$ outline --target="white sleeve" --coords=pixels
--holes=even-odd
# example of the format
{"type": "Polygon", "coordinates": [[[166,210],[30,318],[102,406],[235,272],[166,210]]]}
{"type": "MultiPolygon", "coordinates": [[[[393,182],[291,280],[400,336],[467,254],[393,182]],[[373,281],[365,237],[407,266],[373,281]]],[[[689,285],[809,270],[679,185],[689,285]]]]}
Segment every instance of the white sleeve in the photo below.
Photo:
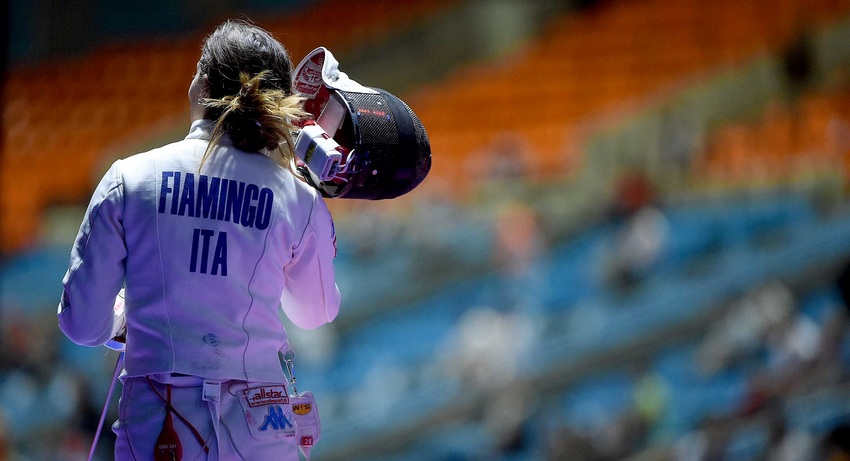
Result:
{"type": "Polygon", "coordinates": [[[116,297],[124,282],[127,252],[124,240],[123,215],[124,193],[117,160],[104,176],[94,192],[71,251],[69,268],[63,279],[63,291],[58,311],[59,327],[68,338],[78,344],[90,346],[102,345],[109,340],[123,318],[114,312],[116,297]]]}
{"type": "Polygon", "coordinates": [[[299,244],[295,249],[291,263],[284,268],[285,286],[281,299],[282,308],[289,319],[296,325],[305,329],[313,329],[330,322],[336,318],[340,304],[340,293],[335,281],[333,262],[336,255],[336,240],[334,228],[330,213],[322,198],[317,194],[307,228],[299,244]]]}

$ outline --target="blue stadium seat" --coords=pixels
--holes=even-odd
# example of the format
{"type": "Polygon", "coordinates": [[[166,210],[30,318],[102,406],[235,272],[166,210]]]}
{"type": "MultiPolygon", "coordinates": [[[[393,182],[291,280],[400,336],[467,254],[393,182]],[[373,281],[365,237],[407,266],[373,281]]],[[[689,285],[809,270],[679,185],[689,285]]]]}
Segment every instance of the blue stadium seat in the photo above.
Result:
{"type": "Polygon", "coordinates": [[[616,417],[633,405],[634,378],[629,372],[607,372],[588,377],[570,388],[562,397],[561,409],[568,424],[578,429],[592,429],[616,417]]]}

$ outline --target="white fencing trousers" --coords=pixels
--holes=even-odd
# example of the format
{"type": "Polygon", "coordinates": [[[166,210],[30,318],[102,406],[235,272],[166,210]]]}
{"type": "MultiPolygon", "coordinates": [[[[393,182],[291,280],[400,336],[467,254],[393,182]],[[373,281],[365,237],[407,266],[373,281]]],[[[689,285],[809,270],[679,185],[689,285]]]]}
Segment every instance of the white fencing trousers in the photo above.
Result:
{"type": "Polygon", "coordinates": [[[152,375],[150,381],[144,377],[124,378],[122,394],[119,405],[119,417],[112,427],[116,435],[115,456],[116,461],[146,461],[153,460],[156,441],[162,431],[168,405],[162,397],[166,395],[166,385],[170,383],[173,426],[179,438],[183,453],[182,461],[266,460],[299,461],[297,441],[285,385],[280,383],[250,383],[234,380],[220,382],[220,392],[216,381],[207,381],[206,385],[202,378],[188,376],[152,375]],[[208,448],[208,454],[204,449],[205,444],[208,448]]]}

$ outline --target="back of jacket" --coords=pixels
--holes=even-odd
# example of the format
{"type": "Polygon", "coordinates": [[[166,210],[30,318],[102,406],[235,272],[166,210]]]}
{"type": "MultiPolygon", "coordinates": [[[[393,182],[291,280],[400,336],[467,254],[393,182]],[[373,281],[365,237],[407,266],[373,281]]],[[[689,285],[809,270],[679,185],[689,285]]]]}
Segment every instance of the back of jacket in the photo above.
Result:
{"type": "Polygon", "coordinates": [[[339,293],[334,278],[335,235],[330,215],[320,195],[264,154],[243,152],[231,147],[226,136],[200,169],[200,160],[207,146],[209,122],[196,122],[185,140],[116,162],[103,178],[94,195],[74,247],[60,307],[60,326],[72,340],[89,345],[103,344],[112,333],[112,302],[122,284],[126,284],[126,375],[138,376],[156,373],[180,373],[211,378],[280,382],[283,378],[277,353],[286,345],[286,335],[279,318],[280,307],[296,325],[311,329],[333,320],[339,310],[339,293]]]}

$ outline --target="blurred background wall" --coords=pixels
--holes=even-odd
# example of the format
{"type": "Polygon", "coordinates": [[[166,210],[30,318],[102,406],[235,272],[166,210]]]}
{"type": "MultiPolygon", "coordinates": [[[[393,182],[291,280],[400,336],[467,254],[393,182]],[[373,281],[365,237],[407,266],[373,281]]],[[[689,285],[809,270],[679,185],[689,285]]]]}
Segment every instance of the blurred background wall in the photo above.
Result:
{"type": "MultiPolygon", "coordinates": [[[[847,202],[850,154],[850,2],[843,0],[578,0],[240,1],[122,2],[14,0],[6,4],[0,187],[0,460],[66,460],[86,458],[117,356],[103,349],[74,346],[56,328],[55,309],[73,238],[95,183],[112,161],[183,137],[188,129],[187,91],[204,36],[224,18],[248,17],[271,31],[287,46],[296,62],[318,45],[330,48],[353,79],[400,95],[421,117],[432,142],[433,170],[421,188],[389,202],[330,201],[339,234],[338,279],[344,300],[339,319],[331,325],[310,333],[287,325],[297,356],[298,389],[311,389],[319,398],[324,430],[314,460],[558,460],[847,459],[850,410],[848,303],[850,296],[850,215],[847,202]]],[[[97,453],[110,460],[112,436],[107,430],[97,453]]],[[[107,422],[116,418],[115,398],[107,422]]]]}

